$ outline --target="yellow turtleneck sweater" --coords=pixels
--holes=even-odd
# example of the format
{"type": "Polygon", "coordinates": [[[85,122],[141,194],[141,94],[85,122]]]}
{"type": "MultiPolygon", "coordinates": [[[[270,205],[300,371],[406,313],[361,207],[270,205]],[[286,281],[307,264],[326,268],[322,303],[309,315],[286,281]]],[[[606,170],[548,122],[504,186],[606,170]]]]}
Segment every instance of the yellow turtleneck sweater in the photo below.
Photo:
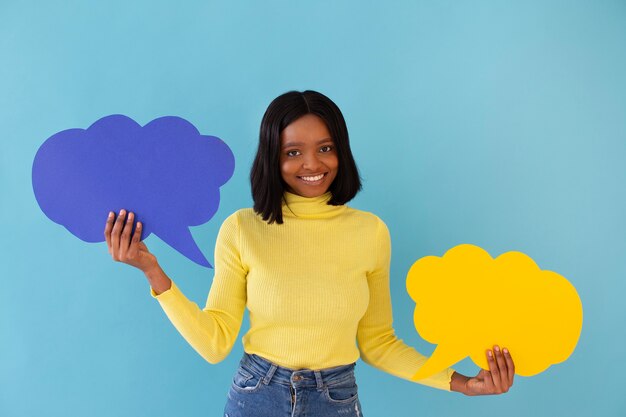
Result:
{"type": "MultiPolygon", "coordinates": [[[[282,366],[294,369],[320,369],[353,363],[360,357],[367,363],[389,373],[409,380],[427,359],[397,338],[392,327],[392,312],[389,286],[390,238],[386,224],[375,215],[346,206],[334,206],[326,204],[331,196],[329,192],[319,197],[308,198],[285,192],[283,206],[283,224],[268,224],[250,208],[239,210],[226,219],[219,230],[214,255],[215,274],[204,310],[187,299],[173,282],[170,289],[158,295],[151,291],[175,327],[197,352],[211,364],[224,359],[232,349],[240,328],[245,306],[249,309],[250,328],[243,338],[244,350],[282,366]]],[[[448,391],[453,369],[448,369],[419,383],[448,391]]]]}

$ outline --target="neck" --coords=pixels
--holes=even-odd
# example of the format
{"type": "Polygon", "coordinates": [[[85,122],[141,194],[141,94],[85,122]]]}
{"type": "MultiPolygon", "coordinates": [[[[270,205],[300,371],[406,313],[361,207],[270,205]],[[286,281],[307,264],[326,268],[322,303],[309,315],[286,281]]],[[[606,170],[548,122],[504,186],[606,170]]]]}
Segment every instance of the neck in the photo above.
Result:
{"type": "Polygon", "coordinates": [[[346,205],[329,205],[328,202],[333,197],[330,191],[316,197],[305,197],[286,191],[283,193],[283,204],[282,209],[284,217],[309,218],[325,218],[335,216],[345,211],[346,205]]]}

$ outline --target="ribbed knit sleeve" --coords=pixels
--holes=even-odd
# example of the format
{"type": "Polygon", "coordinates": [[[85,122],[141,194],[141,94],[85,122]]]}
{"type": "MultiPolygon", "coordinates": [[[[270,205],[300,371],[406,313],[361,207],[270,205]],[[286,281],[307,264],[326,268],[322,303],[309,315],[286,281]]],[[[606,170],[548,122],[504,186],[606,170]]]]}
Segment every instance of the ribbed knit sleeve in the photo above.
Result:
{"type": "MultiPolygon", "coordinates": [[[[394,334],[389,279],[391,248],[390,235],[387,226],[379,219],[377,231],[377,261],[376,266],[367,276],[370,297],[368,309],[358,325],[357,337],[361,358],[367,363],[375,367],[398,377],[409,380],[425,362],[427,358],[405,343],[394,334]]],[[[416,382],[436,388],[449,391],[451,377],[454,371],[451,367],[433,376],[416,382]]]]}
{"type": "Polygon", "coordinates": [[[243,264],[240,251],[239,236],[239,226],[236,212],[226,219],[220,228],[216,242],[214,265],[214,277],[205,307],[201,310],[198,305],[188,299],[173,282],[170,289],[158,295],[151,288],[151,295],[158,300],[161,306],[172,323],[189,344],[205,359],[210,363],[217,363],[224,359],[231,351],[240,329],[246,303],[246,281],[247,269],[243,264]]]}

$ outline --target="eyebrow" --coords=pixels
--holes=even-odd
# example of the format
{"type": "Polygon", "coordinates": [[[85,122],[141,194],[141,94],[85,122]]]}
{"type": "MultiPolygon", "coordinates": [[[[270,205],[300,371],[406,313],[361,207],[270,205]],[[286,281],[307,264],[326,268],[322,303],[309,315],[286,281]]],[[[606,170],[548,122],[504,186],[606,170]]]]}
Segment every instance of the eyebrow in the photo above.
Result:
{"type": "MultiPolygon", "coordinates": [[[[292,146],[301,146],[305,144],[302,142],[288,142],[284,144],[283,147],[284,148],[292,146]]],[[[328,142],[332,142],[332,138],[328,137],[330,138],[325,138],[320,140],[316,142],[317,145],[328,142]]]]}

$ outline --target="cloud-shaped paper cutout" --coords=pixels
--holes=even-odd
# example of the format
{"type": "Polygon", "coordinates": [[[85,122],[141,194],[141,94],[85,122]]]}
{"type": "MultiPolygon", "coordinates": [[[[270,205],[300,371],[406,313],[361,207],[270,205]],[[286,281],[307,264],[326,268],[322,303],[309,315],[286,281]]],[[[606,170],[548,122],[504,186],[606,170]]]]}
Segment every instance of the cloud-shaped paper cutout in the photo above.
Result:
{"type": "Polygon", "coordinates": [[[202,135],[191,123],[179,117],[169,116],[158,118],[142,127],[131,118],[121,115],[112,115],[101,118],[86,129],[69,129],[56,133],[44,142],[35,156],[32,169],[32,183],[36,199],[43,212],[53,221],[66,227],[68,231],[85,242],[104,242],[104,225],[109,211],[119,212],[121,208],[135,212],[137,221],[143,222],[142,239],[153,233],[182,254],[200,265],[211,266],[193,239],[189,227],[206,223],[216,213],[220,199],[219,188],[230,179],[234,171],[234,155],[228,146],[218,137],[202,135]]]}
{"type": "Polygon", "coordinates": [[[485,352],[496,344],[508,348],[515,362],[516,375],[530,376],[540,373],[551,365],[565,361],[574,350],[581,332],[583,314],[581,301],[573,285],[557,273],[539,268],[531,258],[520,252],[507,252],[494,259],[484,250],[474,245],[464,244],[448,250],[443,257],[427,256],[414,263],[407,276],[407,290],[416,304],[414,315],[415,326],[422,339],[438,345],[430,358],[413,378],[423,379],[448,367],[468,356],[481,368],[489,370],[485,352]]]}

